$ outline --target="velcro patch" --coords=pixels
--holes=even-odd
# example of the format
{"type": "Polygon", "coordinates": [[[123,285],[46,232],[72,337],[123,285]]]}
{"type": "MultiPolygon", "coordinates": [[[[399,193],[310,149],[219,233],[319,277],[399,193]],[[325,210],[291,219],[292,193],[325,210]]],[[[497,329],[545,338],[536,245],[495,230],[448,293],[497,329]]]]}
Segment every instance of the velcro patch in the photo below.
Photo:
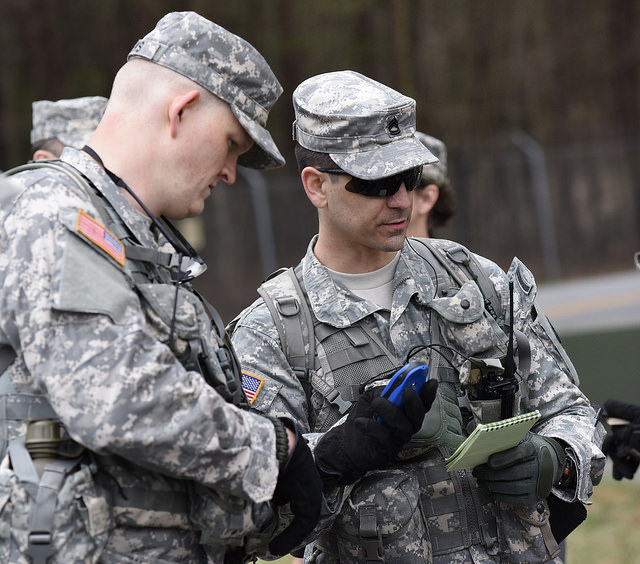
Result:
{"type": "Polygon", "coordinates": [[[99,223],[81,210],[79,209],[76,228],[78,232],[85,236],[87,239],[99,247],[121,265],[125,266],[125,252],[123,244],[112,233],[99,223]]]}
{"type": "Polygon", "coordinates": [[[253,403],[262,387],[265,381],[264,378],[242,371],[242,387],[245,394],[250,403],[253,403]]]}

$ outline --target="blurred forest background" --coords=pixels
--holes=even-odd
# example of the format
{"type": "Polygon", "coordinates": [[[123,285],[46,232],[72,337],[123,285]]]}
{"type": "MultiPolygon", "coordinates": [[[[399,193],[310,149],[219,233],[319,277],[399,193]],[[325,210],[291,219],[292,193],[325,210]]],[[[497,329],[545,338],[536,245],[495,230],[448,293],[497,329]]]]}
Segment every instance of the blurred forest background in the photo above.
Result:
{"type": "Polygon", "coordinates": [[[306,200],[297,175],[290,136],[292,118],[291,93],[300,82],[313,74],[353,68],[418,100],[418,128],[444,140],[449,150],[449,166],[460,209],[449,226],[436,235],[457,240],[507,268],[515,254],[529,265],[540,282],[632,268],[632,253],[640,248],[640,1],[632,0],[240,0],[229,2],[208,0],[0,0],[0,171],[22,163],[28,158],[32,100],[109,94],[111,81],[132,47],[168,11],[194,10],[250,41],[267,59],[286,90],[269,117],[270,129],[288,162],[285,168],[264,174],[242,173],[235,187],[216,189],[202,218],[184,227],[209,264],[209,271],[197,283],[227,321],[256,297],[255,289],[268,272],[297,263],[317,227],[315,210],[306,200]]]}

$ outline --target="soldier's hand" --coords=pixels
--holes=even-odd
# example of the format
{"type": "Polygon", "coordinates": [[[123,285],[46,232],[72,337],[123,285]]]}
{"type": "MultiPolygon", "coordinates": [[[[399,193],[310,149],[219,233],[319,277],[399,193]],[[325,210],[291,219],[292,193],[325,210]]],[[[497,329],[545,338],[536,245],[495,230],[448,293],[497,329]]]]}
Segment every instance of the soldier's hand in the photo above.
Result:
{"type": "Polygon", "coordinates": [[[323,484],[316,468],[314,459],[305,439],[291,421],[284,419],[279,420],[295,433],[295,445],[284,466],[281,468],[272,501],[278,506],[289,502],[294,518],[290,525],[269,543],[269,550],[273,555],[281,556],[288,553],[302,542],[313,530],[319,518],[322,500],[322,494],[323,484]]]}
{"type": "Polygon", "coordinates": [[[550,493],[553,485],[559,482],[565,465],[565,453],[558,441],[532,433],[528,433],[521,443],[510,449],[491,455],[488,462],[474,468],[473,474],[478,480],[479,485],[491,491],[500,502],[516,505],[530,505],[546,499],[550,493]]]}
{"type": "Polygon", "coordinates": [[[333,428],[321,438],[315,448],[316,462],[322,478],[325,483],[333,485],[346,485],[354,482],[370,470],[382,467],[392,461],[401,449],[421,426],[425,415],[433,403],[437,389],[437,382],[429,380],[422,387],[419,395],[411,388],[406,388],[402,395],[402,406],[397,406],[385,398],[381,397],[382,387],[366,390],[351,409],[344,423],[333,428]]]}
{"type": "Polygon", "coordinates": [[[611,430],[605,438],[602,449],[605,455],[609,456],[613,462],[613,478],[619,481],[623,478],[632,479],[640,464],[640,406],[635,405],[613,399],[609,399],[604,402],[603,406],[606,416],[628,421],[629,424],[611,425],[611,430]]]}

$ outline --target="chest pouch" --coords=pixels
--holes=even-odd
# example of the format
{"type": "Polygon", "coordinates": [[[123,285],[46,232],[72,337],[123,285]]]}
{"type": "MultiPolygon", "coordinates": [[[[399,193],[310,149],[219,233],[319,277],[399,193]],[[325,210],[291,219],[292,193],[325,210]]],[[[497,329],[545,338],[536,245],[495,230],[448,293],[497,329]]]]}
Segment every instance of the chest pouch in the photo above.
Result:
{"type": "Polygon", "coordinates": [[[268,503],[251,503],[245,499],[222,495],[218,492],[195,483],[190,483],[190,496],[191,500],[190,513],[191,520],[202,533],[200,541],[205,548],[236,547],[244,546],[248,553],[260,550],[265,551],[269,540],[273,537],[277,521],[272,504],[268,503]]]}
{"type": "Polygon", "coordinates": [[[369,563],[383,562],[388,563],[417,564],[430,560],[431,550],[420,508],[419,484],[415,475],[402,470],[389,470],[370,473],[355,486],[331,532],[319,541],[322,551],[338,557],[338,562],[369,563]]]}
{"type": "Polygon", "coordinates": [[[185,287],[165,284],[141,283],[136,286],[142,299],[144,310],[150,327],[160,341],[166,344],[184,367],[202,374],[209,384],[228,401],[240,405],[246,402],[243,395],[236,361],[223,326],[217,324],[211,319],[203,301],[197,294],[185,287]]]}
{"type": "Polygon", "coordinates": [[[28,562],[32,564],[65,564],[69,562],[97,563],[104,548],[109,532],[113,526],[112,514],[106,492],[99,488],[94,480],[95,465],[85,456],[69,457],[57,457],[40,464],[33,463],[43,459],[32,458],[25,445],[24,436],[10,441],[8,452],[0,467],[0,562],[28,562]]]}
{"type": "MultiPolygon", "coordinates": [[[[461,406],[469,411],[471,422],[468,431],[478,423],[487,423],[501,419],[502,405],[503,401],[499,392],[504,372],[503,361],[506,357],[508,337],[493,317],[486,312],[484,300],[478,287],[473,282],[465,282],[454,296],[434,299],[429,305],[438,313],[441,332],[444,342],[458,351],[466,358],[456,355],[452,360],[458,365],[460,386],[466,393],[461,406]]],[[[509,400],[513,405],[511,411],[514,416],[522,411],[522,378],[516,373],[516,391],[509,400]]]]}

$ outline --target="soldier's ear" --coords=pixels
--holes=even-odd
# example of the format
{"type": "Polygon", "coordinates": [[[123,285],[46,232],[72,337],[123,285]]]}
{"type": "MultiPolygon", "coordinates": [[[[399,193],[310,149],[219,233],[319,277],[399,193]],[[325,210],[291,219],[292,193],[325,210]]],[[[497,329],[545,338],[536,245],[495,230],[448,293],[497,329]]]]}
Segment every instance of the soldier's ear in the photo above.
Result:
{"type": "Polygon", "coordinates": [[[414,193],[413,209],[416,214],[425,215],[429,213],[437,201],[439,196],[439,189],[437,185],[433,184],[430,184],[420,190],[416,190],[414,193]]]}
{"type": "Polygon", "coordinates": [[[327,198],[326,195],[327,183],[331,182],[329,174],[320,172],[315,167],[305,167],[301,173],[301,179],[307,196],[313,205],[318,208],[325,207],[327,198]]]}
{"type": "Polygon", "coordinates": [[[185,93],[179,95],[172,99],[169,106],[168,116],[170,128],[170,133],[173,138],[177,136],[180,123],[182,120],[184,111],[198,100],[200,96],[200,93],[196,88],[185,93]]]}
{"type": "Polygon", "coordinates": [[[52,159],[56,159],[61,155],[57,155],[50,151],[43,149],[39,149],[34,152],[32,159],[33,160],[52,159]]]}

